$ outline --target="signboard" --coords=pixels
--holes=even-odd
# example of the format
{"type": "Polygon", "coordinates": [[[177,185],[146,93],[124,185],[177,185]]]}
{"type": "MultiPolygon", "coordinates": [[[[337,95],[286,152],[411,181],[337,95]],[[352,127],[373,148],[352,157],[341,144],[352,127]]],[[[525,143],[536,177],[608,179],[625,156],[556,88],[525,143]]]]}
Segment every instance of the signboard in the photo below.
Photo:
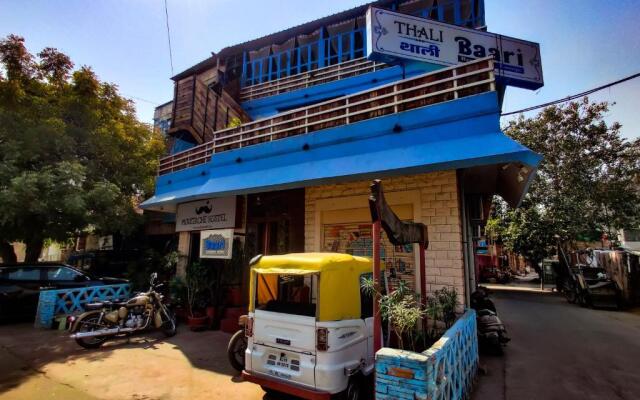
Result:
{"type": "Polygon", "coordinates": [[[234,195],[230,197],[209,199],[179,204],[177,208],[176,219],[176,232],[210,229],[231,228],[235,227],[236,205],[236,199],[234,195]]]}
{"type": "Polygon", "coordinates": [[[113,250],[114,247],[113,242],[113,235],[106,235],[108,236],[103,236],[99,237],[98,241],[100,250],[113,250]]]}
{"type": "Polygon", "coordinates": [[[509,37],[443,23],[374,7],[370,7],[367,13],[367,58],[388,62],[400,59],[407,59],[448,66],[455,65],[481,58],[492,56],[495,61],[496,78],[506,84],[529,89],[536,89],[543,86],[543,79],[539,44],[509,37]]]}
{"type": "Polygon", "coordinates": [[[234,229],[223,229],[221,230],[211,230],[201,231],[200,238],[200,258],[223,259],[232,259],[232,249],[233,245],[234,229]]]}

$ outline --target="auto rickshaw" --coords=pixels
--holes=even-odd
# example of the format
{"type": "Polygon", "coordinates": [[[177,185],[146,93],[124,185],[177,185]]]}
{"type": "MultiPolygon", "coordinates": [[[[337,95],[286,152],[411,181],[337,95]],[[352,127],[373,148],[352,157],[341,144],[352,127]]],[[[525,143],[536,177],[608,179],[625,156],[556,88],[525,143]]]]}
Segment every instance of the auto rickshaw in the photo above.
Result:
{"type": "Polygon", "coordinates": [[[339,393],[347,399],[364,398],[362,382],[374,371],[373,332],[373,298],[361,290],[361,281],[372,276],[372,262],[367,258],[335,253],[301,253],[295,254],[255,257],[251,262],[251,276],[249,312],[245,322],[245,333],[247,340],[243,378],[260,385],[266,392],[280,392],[310,399],[328,398],[339,393]]]}

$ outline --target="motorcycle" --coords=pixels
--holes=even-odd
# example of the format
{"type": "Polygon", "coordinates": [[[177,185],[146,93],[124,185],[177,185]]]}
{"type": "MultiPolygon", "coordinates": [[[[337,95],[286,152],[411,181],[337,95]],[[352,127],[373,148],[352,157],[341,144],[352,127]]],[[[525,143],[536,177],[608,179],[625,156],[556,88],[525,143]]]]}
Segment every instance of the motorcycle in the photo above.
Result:
{"type": "Polygon", "coordinates": [[[163,302],[163,295],[157,292],[163,284],[156,284],[157,273],[152,273],[150,280],[150,287],[147,292],[139,293],[127,301],[121,302],[106,301],[97,303],[90,303],[85,306],[86,311],[76,318],[71,317],[70,326],[71,336],[80,346],[90,349],[98,348],[109,339],[121,335],[126,335],[145,330],[151,327],[161,329],[165,336],[170,337],[176,334],[177,328],[175,316],[163,302]]]}
{"type": "Polygon", "coordinates": [[[504,325],[498,316],[495,305],[489,297],[485,288],[479,286],[478,290],[471,295],[471,306],[476,312],[476,317],[478,333],[478,338],[480,347],[493,351],[498,354],[503,354],[503,346],[510,341],[506,329],[504,325]]]}

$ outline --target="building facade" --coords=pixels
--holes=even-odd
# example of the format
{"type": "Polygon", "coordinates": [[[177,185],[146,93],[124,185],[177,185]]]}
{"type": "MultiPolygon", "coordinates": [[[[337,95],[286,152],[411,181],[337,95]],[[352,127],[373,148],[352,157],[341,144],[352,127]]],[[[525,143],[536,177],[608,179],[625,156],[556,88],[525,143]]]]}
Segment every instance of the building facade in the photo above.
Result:
{"type": "MultiPolygon", "coordinates": [[[[150,211],[175,214],[182,263],[224,256],[222,248],[230,236],[242,240],[245,255],[329,251],[369,256],[372,252],[368,192],[371,179],[382,179],[387,199],[400,219],[427,224],[429,236],[425,270],[420,270],[417,246],[392,246],[383,235],[381,254],[391,286],[402,279],[419,292],[420,275],[425,273],[428,293],[446,285],[456,289],[462,306],[475,288],[474,242],[479,236],[475,229],[486,219],[491,197],[497,193],[514,206],[520,203],[541,157],[501,133],[499,123],[502,95],[513,79],[505,77],[508,50],[495,57],[458,55],[457,62],[447,64],[392,57],[377,57],[372,50],[372,33],[390,30],[377,28],[369,10],[388,10],[450,24],[441,28],[485,33],[483,0],[382,0],[228,48],[173,77],[174,89],[169,136],[171,153],[161,160],[155,195],[141,206],[150,211]]],[[[432,55],[446,54],[445,44],[430,49],[432,55]]],[[[421,18],[409,27],[410,33],[421,32],[421,18]]],[[[400,45],[424,53],[423,45],[400,45]]],[[[440,39],[431,31],[432,44],[440,39]]]]}

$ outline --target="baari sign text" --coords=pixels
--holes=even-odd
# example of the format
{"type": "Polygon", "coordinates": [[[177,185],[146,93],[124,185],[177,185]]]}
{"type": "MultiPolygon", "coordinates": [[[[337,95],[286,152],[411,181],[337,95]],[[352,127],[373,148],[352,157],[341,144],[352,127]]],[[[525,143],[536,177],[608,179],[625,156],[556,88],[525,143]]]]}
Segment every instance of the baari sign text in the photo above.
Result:
{"type": "Polygon", "coordinates": [[[536,89],[543,86],[543,79],[539,44],[509,37],[443,23],[374,7],[370,7],[367,13],[367,57],[371,59],[391,63],[406,59],[441,65],[450,66],[490,56],[495,60],[496,79],[505,84],[530,89],[536,89]]]}

